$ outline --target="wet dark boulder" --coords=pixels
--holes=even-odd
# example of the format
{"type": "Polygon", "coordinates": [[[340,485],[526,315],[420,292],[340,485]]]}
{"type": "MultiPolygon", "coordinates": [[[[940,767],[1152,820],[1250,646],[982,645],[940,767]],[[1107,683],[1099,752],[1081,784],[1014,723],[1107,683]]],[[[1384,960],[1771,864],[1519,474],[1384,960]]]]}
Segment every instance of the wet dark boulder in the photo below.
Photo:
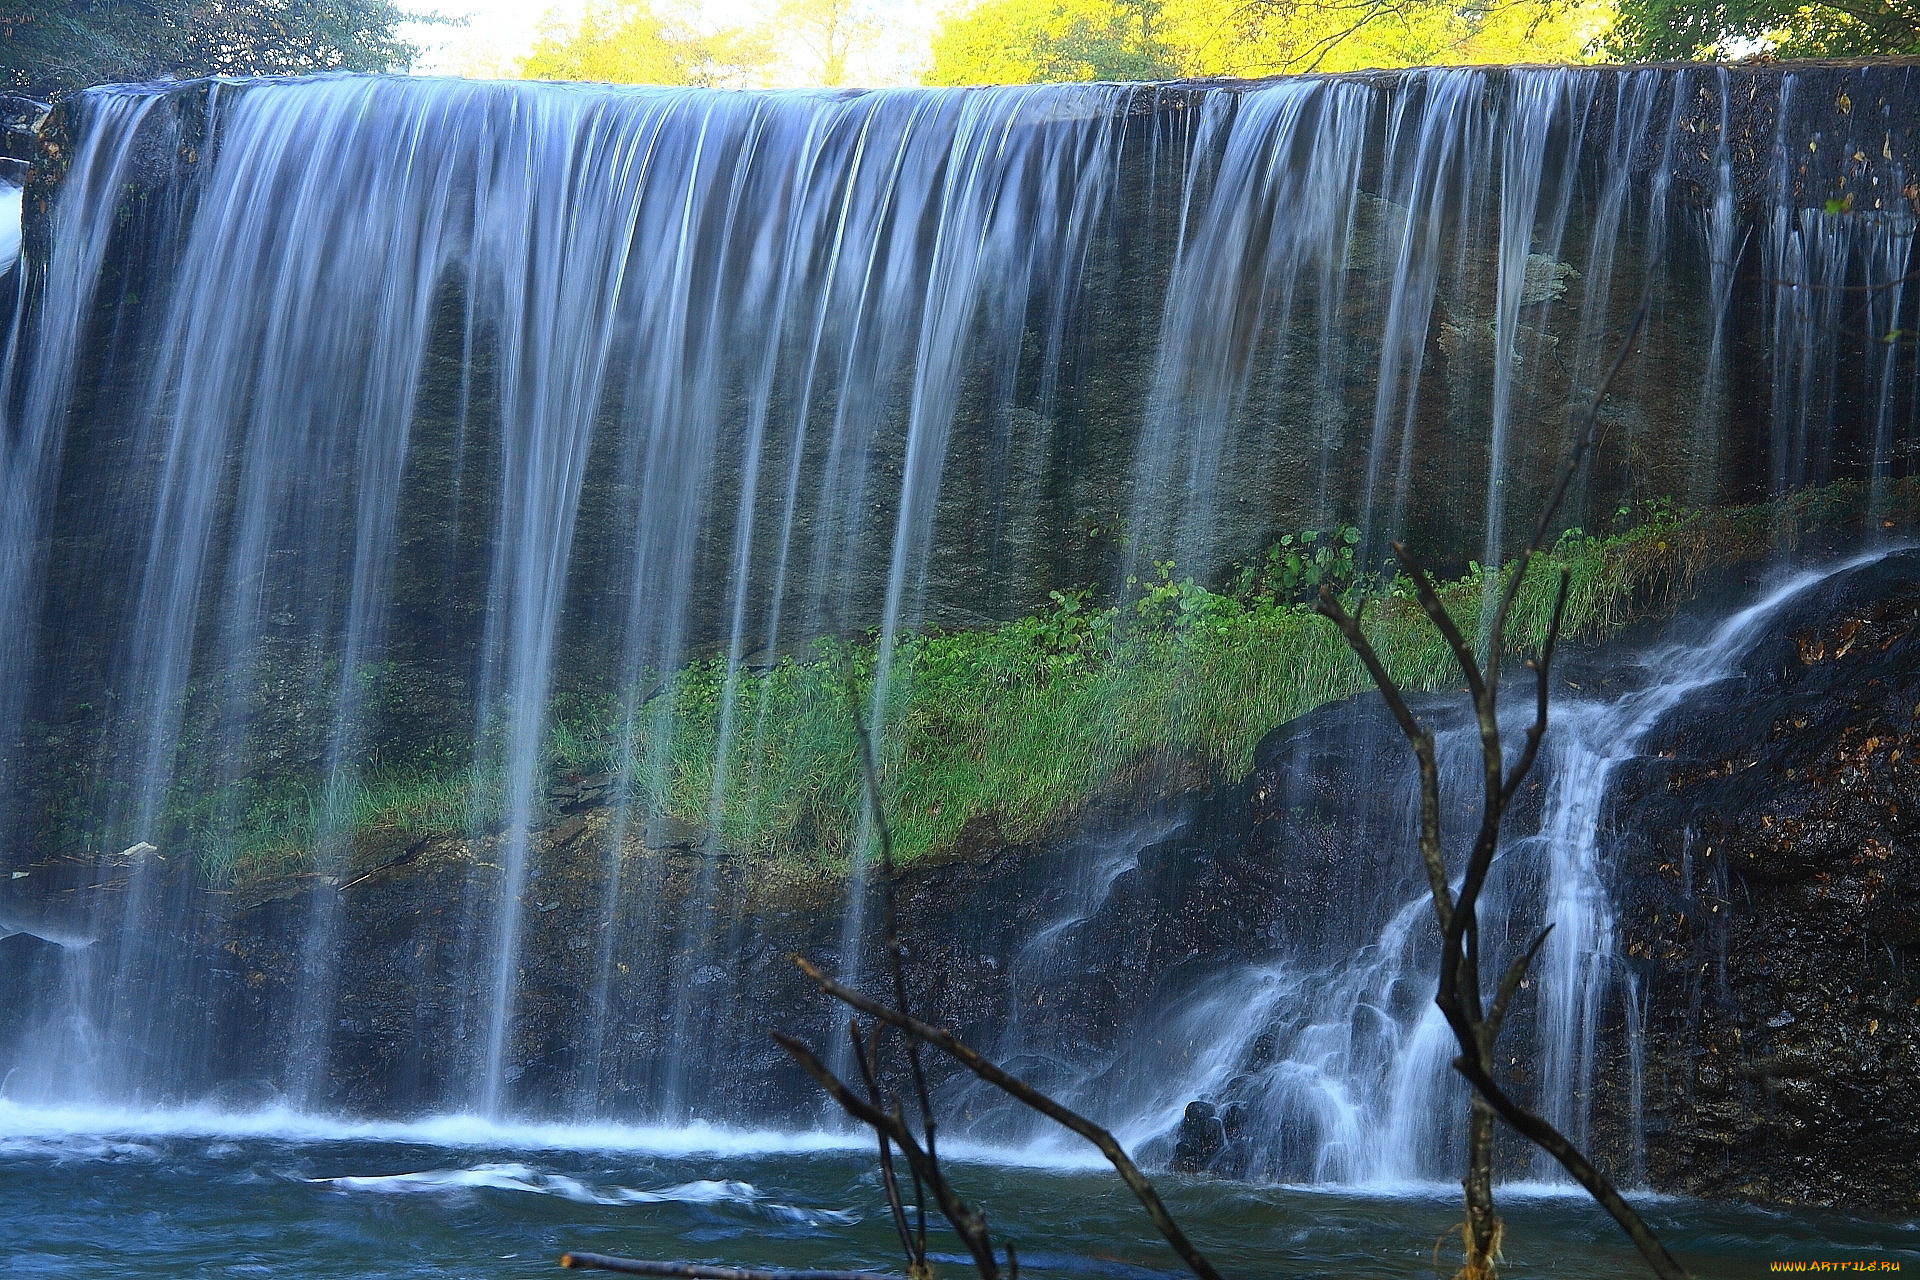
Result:
{"type": "Polygon", "coordinates": [[[1612,798],[1622,946],[1643,985],[1647,1171],[1654,1186],[1697,1194],[1893,1210],[1920,1206],[1920,814],[1920,553],[1897,554],[1824,584],[1786,611],[1735,676],[1692,698],[1648,739],[1649,755],[1623,770],[1612,798]]]}
{"type": "MultiPolygon", "coordinates": [[[[1419,891],[1419,865],[1405,838],[1417,809],[1418,783],[1414,757],[1401,730],[1379,697],[1364,696],[1330,705],[1270,732],[1257,746],[1250,780],[1251,838],[1270,860],[1276,876],[1275,932],[1291,942],[1319,950],[1345,951],[1354,936],[1356,898],[1371,900],[1379,909],[1390,909],[1419,891]],[[1368,886],[1364,896],[1354,891],[1360,882],[1368,886]]],[[[1453,699],[1417,697],[1417,713],[1430,722],[1451,726],[1463,718],[1453,699]]]]}
{"type": "Polygon", "coordinates": [[[0,94],[0,179],[9,179],[6,161],[22,164],[32,159],[37,152],[35,128],[50,109],[46,104],[18,96],[0,94]]]}
{"type": "Polygon", "coordinates": [[[1176,1144],[1168,1166],[1172,1172],[1189,1174],[1207,1171],[1226,1146],[1227,1141],[1224,1126],[1214,1105],[1206,1101],[1197,1099],[1187,1104],[1176,1138],[1176,1144]]]}

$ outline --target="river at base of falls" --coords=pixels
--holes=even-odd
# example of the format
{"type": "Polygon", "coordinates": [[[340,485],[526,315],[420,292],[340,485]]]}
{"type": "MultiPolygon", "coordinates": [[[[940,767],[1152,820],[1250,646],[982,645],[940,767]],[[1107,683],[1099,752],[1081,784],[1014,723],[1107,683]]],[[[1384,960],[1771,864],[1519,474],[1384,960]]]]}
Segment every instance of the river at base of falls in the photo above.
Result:
{"type": "MultiPolygon", "coordinates": [[[[153,1277],[529,1277],[557,1275],[556,1259],[567,1250],[751,1266],[901,1269],[868,1148],[852,1136],[688,1129],[503,1128],[460,1117],[402,1125],[354,1125],[282,1115],[37,1113],[8,1109],[0,1118],[0,1248],[9,1275],[153,1277]]],[[[1440,1185],[1401,1191],[1301,1189],[1163,1176],[1158,1184],[1177,1217],[1229,1277],[1425,1277],[1435,1274],[1435,1243],[1459,1218],[1458,1190],[1440,1185]]],[[[1017,1153],[969,1151],[949,1161],[957,1186],[986,1208],[998,1240],[1015,1242],[1025,1275],[1135,1280],[1182,1275],[1129,1196],[1104,1168],[1024,1164],[1017,1153]]],[[[1920,1269],[1920,1225],[1649,1196],[1640,1207],[1671,1249],[1701,1278],[1761,1276],[1777,1261],[1870,1264],[1877,1270],[1920,1269]]],[[[1602,1213],[1581,1196],[1511,1186],[1498,1193],[1508,1226],[1503,1276],[1586,1280],[1640,1273],[1629,1246],[1602,1213]]],[[[935,1241],[949,1275],[969,1273],[951,1236],[935,1241]]]]}

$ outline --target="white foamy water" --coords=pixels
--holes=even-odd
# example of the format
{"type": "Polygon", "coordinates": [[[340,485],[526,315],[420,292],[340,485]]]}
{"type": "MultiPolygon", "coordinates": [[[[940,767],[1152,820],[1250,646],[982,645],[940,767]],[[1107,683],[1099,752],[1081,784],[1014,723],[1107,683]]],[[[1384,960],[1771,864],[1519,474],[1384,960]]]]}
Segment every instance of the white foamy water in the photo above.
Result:
{"type": "Polygon", "coordinates": [[[8,271],[19,257],[22,243],[22,232],[21,223],[23,199],[23,188],[10,184],[0,183],[0,274],[8,271]]]}
{"type": "MultiPolygon", "coordinates": [[[[1177,1132],[1190,1099],[1243,1107],[1245,1174],[1284,1185],[1308,1184],[1390,1195],[1435,1193],[1459,1158],[1459,1106],[1466,1092],[1450,1066],[1458,1047],[1431,997],[1435,938],[1430,900],[1422,889],[1341,961],[1329,966],[1283,954],[1214,978],[1186,1005],[1156,1022],[1154,1036],[1195,1048],[1190,1069],[1148,1078],[1127,1101],[1068,1092],[1069,1105],[1120,1112],[1117,1136],[1138,1149],[1177,1132]]],[[[1637,1099],[1641,1081],[1637,988],[1615,953],[1613,905],[1607,888],[1605,798],[1617,767],[1640,754],[1645,736],[1699,693],[1733,676],[1779,614],[1816,585],[1907,549],[1904,543],[1784,576],[1693,643],[1672,643],[1644,655],[1642,680],[1613,699],[1557,700],[1543,747],[1541,814],[1533,833],[1508,833],[1498,871],[1482,897],[1481,918],[1511,931],[1499,946],[1520,946],[1536,926],[1531,900],[1552,931],[1534,970],[1534,1064],[1545,1117],[1581,1147],[1589,1141],[1590,1087],[1610,1008],[1626,1023],[1628,1092],[1637,1099]]],[[[1478,739],[1469,728],[1441,732],[1437,748],[1446,787],[1459,788],[1477,761],[1478,739]]],[[[1519,1193],[1541,1195],[1563,1183],[1558,1166],[1542,1153],[1534,1159],[1519,1193]]],[[[1513,741],[1529,708],[1520,706],[1506,732],[1513,741]]],[[[1061,1136],[1043,1132],[1035,1144],[1057,1148],[1061,1136]]]]}
{"type": "MultiPolygon", "coordinates": [[[[747,1157],[871,1150],[872,1138],[864,1131],[748,1129],[696,1122],[680,1125],[577,1124],[503,1121],[463,1114],[424,1117],[409,1121],[349,1120],[281,1108],[235,1111],[207,1108],[35,1107],[0,1099],[0,1153],[49,1155],[83,1159],[129,1156],[148,1149],[141,1141],[175,1137],[219,1139],[262,1139],[292,1143],[373,1142],[473,1150],[624,1152],[668,1157],[689,1156],[747,1157]]],[[[949,1139],[941,1144],[942,1155],[953,1162],[1066,1172],[1105,1168],[1105,1160],[1092,1148],[1076,1141],[1002,1145],[949,1139]]],[[[496,1184],[518,1165],[488,1165],[459,1170],[439,1170],[399,1175],[391,1190],[496,1184]]],[[[623,1197],[594,1203],[638,1203],[647,1196],[691,1202],[701,1184],[691,1183],[657,1193],[622,1188],[606,1194],[623,1197]]],[[[334,1180],[361,1190],[391,1180],[383,1178],[334,1180]]],[[[567,1194],[556,1187],[531,1188],[551,1194],[567,1194]]]]}
{"type": "Polygon", "coordinates": [[[699,1123],[671,1126],[640,1126],[499,1121],[472,1115],[442,1115],[407,1121],[346,1120],[278,1108],[242,1111],[195,1108],[149,1110],[103,1107],[28,1107],[0,1099],[0,1149],[13,1149],[17,1144],[59,1142],[83,1144],[113,1137],[267,1138],[293,1142],[371,1141],[459,1148],[623,1151],[669,1156],[787,1154],[865,1148],[865,1135],[814,1130],[743,1129],[699,1123]]]}
{"type": "Polygon", "coordinates": [[[767,1200],[763,1193],[750,1183],[734,1180],[698,1179],[658,1189],[638,1189],[624,1186],[596,1187],[574,1177],[540,1170],[518,1161],[385,1175],[345,1176],[305,1180],[344,1191],[393,1194],[458,1193],[486,1189],[554,1196],[577,1203],[610,1206],[665,1204],[736,1204],[779,1220],[815,1225],[856,1223],[860,1216],[849,1211],[800,1207],[767,1200]]]}

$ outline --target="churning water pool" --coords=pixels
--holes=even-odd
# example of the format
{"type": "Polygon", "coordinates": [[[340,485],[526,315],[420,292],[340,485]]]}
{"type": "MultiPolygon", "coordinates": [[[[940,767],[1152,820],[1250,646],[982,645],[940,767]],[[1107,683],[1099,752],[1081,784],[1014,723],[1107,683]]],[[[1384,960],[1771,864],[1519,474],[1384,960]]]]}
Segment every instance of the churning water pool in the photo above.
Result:
{"type": "MultiPolygon", "coordinates": [[[[286,1117],[155,1116],[144,1119],[12,1111],[0,1104],[0,1247],[9,1275],[151,1277],[559,1277],[556,1258],[567,1250],[770,1267],[900,1268],[870,1155],[843,1135],[544,1127],[508,1129],[457,1119],[406,1126],[350,1126],[286,1117]]],[[[1258,1187],[1166,1176],[1160,1185],[1175,1212],[1228,1277],[1430,1277],[1459,1203],[1444,1187],[1396,1193],[1258,1187]]],[[[1015,1241],[1027,1276],[1146,1280],[1183,1275],[1116,1179],[1094,1167],[1012,1163],[974,1151],[952,1165],[957,1186],[986,1206],[998,1239],[1015,1241]]],[[[1642,1207],[1674,1252],[1701,1277],[1765,1276],[1776,1262],[1856,1262],[1920,1273],[1920,1222],[1867,1220],[1659,1198],[1642,1207]]],[[[1643,1273],[1612,1225],[1584,1199],[1553,1191],[1507,1190],[1507,1276],[1607,1280],[1643,1273]]],[[[968,1274],[949,1236],[947,1276],[968,1274]]]]}

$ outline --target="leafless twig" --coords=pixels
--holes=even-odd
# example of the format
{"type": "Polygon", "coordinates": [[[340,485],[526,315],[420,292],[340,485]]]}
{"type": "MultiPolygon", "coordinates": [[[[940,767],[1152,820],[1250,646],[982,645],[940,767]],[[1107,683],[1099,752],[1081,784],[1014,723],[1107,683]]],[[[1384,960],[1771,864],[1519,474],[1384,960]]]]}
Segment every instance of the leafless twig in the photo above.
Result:
{"type": "Polygon", "coordinates": [[[1548,724],[1549,672],[1564,616],[1570,576],[1562,569],[1540,655],[1528,663],[1535,675],[1534,714],[1517,759],[1507,766],[1498,714],[1500,667],[1508,620],[1533,558],[1542,551],[1555,516],[1597,436],[1599,408],[1634,343],[1648,310],[1644,300],[1618,353],[1597,389],[1568,462],[1507,582],[1486,631],[1487,655],[1481,659],[1439,596],[1428,570],[1400,543],[1392,547],[1412,581],[1420,607],[1448,645],[1466,683],[1481,743],[1481,816],[1456,890],[1446,871],[1441,840],[1439,777],[1433,732],[1416,717],[1364,632],[1358,605],[1351,613],[1323,587],[1318,610],[1334,622],[1380,691],[1416,756],[1420,782],[1420,851],[1442,940],[1436,1000],[1461,1050],[1452,1065],[1474,1089],[1469,1167],[1466,1179],[1468,1260],[1463,1275],[1490,1275],[1500,1227],[1491,1207],[1490,1112],[1547,1152],[1613,1217],[1662,1280],[1678,1280],[1687,1275],[1605,1175],[1554,1126],[1513,1099],[1495,1077],[1493,1048],[1512,999],[1548,935],[1544,930],[1502,976],[1489,1007],[1484,1000],[1477,906],[1496,855],[1503,818],[1534,763],[1548,724]]]}
{"type": "Polygon", "coordinates": [[[942,1027],[930,1025],[843,986],[798,956],[794,962],[827,994],[901,1031],[911,1040],[927,1043],[1004,1093],[1091,1142],[1105,1156],[1148,1213],[1159,1231],[1194,1274],[1205,1280],[1220,1280],[1219,1274],[1183,1233],[1150,1183],[1110,1132],[991,1062],[942,1027]]]}
{"type": "MultiPolygon", "coordinates": [[[[803,1043],[777,1031],[773,1037],[845,1112],[876,1132],[882,1185],[912,1280],[929,1278],[924,1197],[928,1192],[962,1241],[983,1280],[998,1280],[999,1270],[983,1212],[966,1204],[946,1176],[937,1151],[937,1124],[918,1040],[909,1035],[902,1037],[910,1084],[918,1112],[919,1133],[907,1124],[901,1105],[884,1094],[880,1064],[884,1020],[878,1020],[864,1039],[857,1018],[848,1025],[853,1057],[867,1095],[862,1099],[803,1043]],[[906,1162],[914,1186],[915,1208],[910,1224],[891,1154],[896,1147],[906,1162]]],[[[879,849],[881,866],[882,942],[897,1012],[910,1009],[893,893],[894,871],[891,832],[880,797],[878,769],[854,671],[843,653],[843,684],[870,821],[879,849]]],[[[1017,1275],[1017,1256],[1010,1246],[1007,1254],[1009,1279],[1017,1275]]]]}
{"type": "MultiPolygon", "coordinates": [[[[863,1042],[857,1018],[850,1026],[854,1055],[867,1096],[860,1098],[797,1039],[775,1032],[777,1042],[847,1113],[875,1130],[879,1142],[882,1184],[913,1275],[925,1272],[925,1221],[915,1230],[908,1229],[891,1162],[891,1149],[897,1146],[919,1187],[923,1185],[960,1236],[983,1280],[996,1280],[999,1269],[981,1212],[967,1207],[945,1176],[934,1142],[936,1127],[919,1046],[929,1045],[1010,1096],[1092,1142],[1109,1160],[1173,1249],[1200,1280],[1222,1280],[1219,1274],[1183,1233],[1151,1185],[1111,1133],[990,1062],[945,1029],[914,1018],[909,1004],[893,894],[894,869],[890,829],[880,798],[878,771],[858,689],[849,663],[844,682],[870,818],[881,855],[884,946],[895,1000],[889,1005],[840,984],[798,955],[794,962],[826,994],[875,1020],[870,1034],[863,1042]],[[901,1034],[922,1123],[918,1138],[906,1123],[899,1105],[885,1103],[878,1064],[882,1030],[889,1028],[901,1034]]],[[[1018,1255],[1010,1244],[1006,1252],[1007,1280],[1018,1280],[1018,1255]]]]}
{"type": "Polygon", "coordinates": [[[821,1088],[852,1117],[883,1135],[900,1149],[919,1181],[931,1191],[940,1210],[960,1236],[983,1280],[997,1280],[998,1268],[986,1230],[984,1215],[966,1205],[947,1179],[937,1158],[917,1140],[896,1102],[888,1111],[860,1098],[812,1053],[804,1043],[776,1030],[772,1037],[821,1088]]]}

